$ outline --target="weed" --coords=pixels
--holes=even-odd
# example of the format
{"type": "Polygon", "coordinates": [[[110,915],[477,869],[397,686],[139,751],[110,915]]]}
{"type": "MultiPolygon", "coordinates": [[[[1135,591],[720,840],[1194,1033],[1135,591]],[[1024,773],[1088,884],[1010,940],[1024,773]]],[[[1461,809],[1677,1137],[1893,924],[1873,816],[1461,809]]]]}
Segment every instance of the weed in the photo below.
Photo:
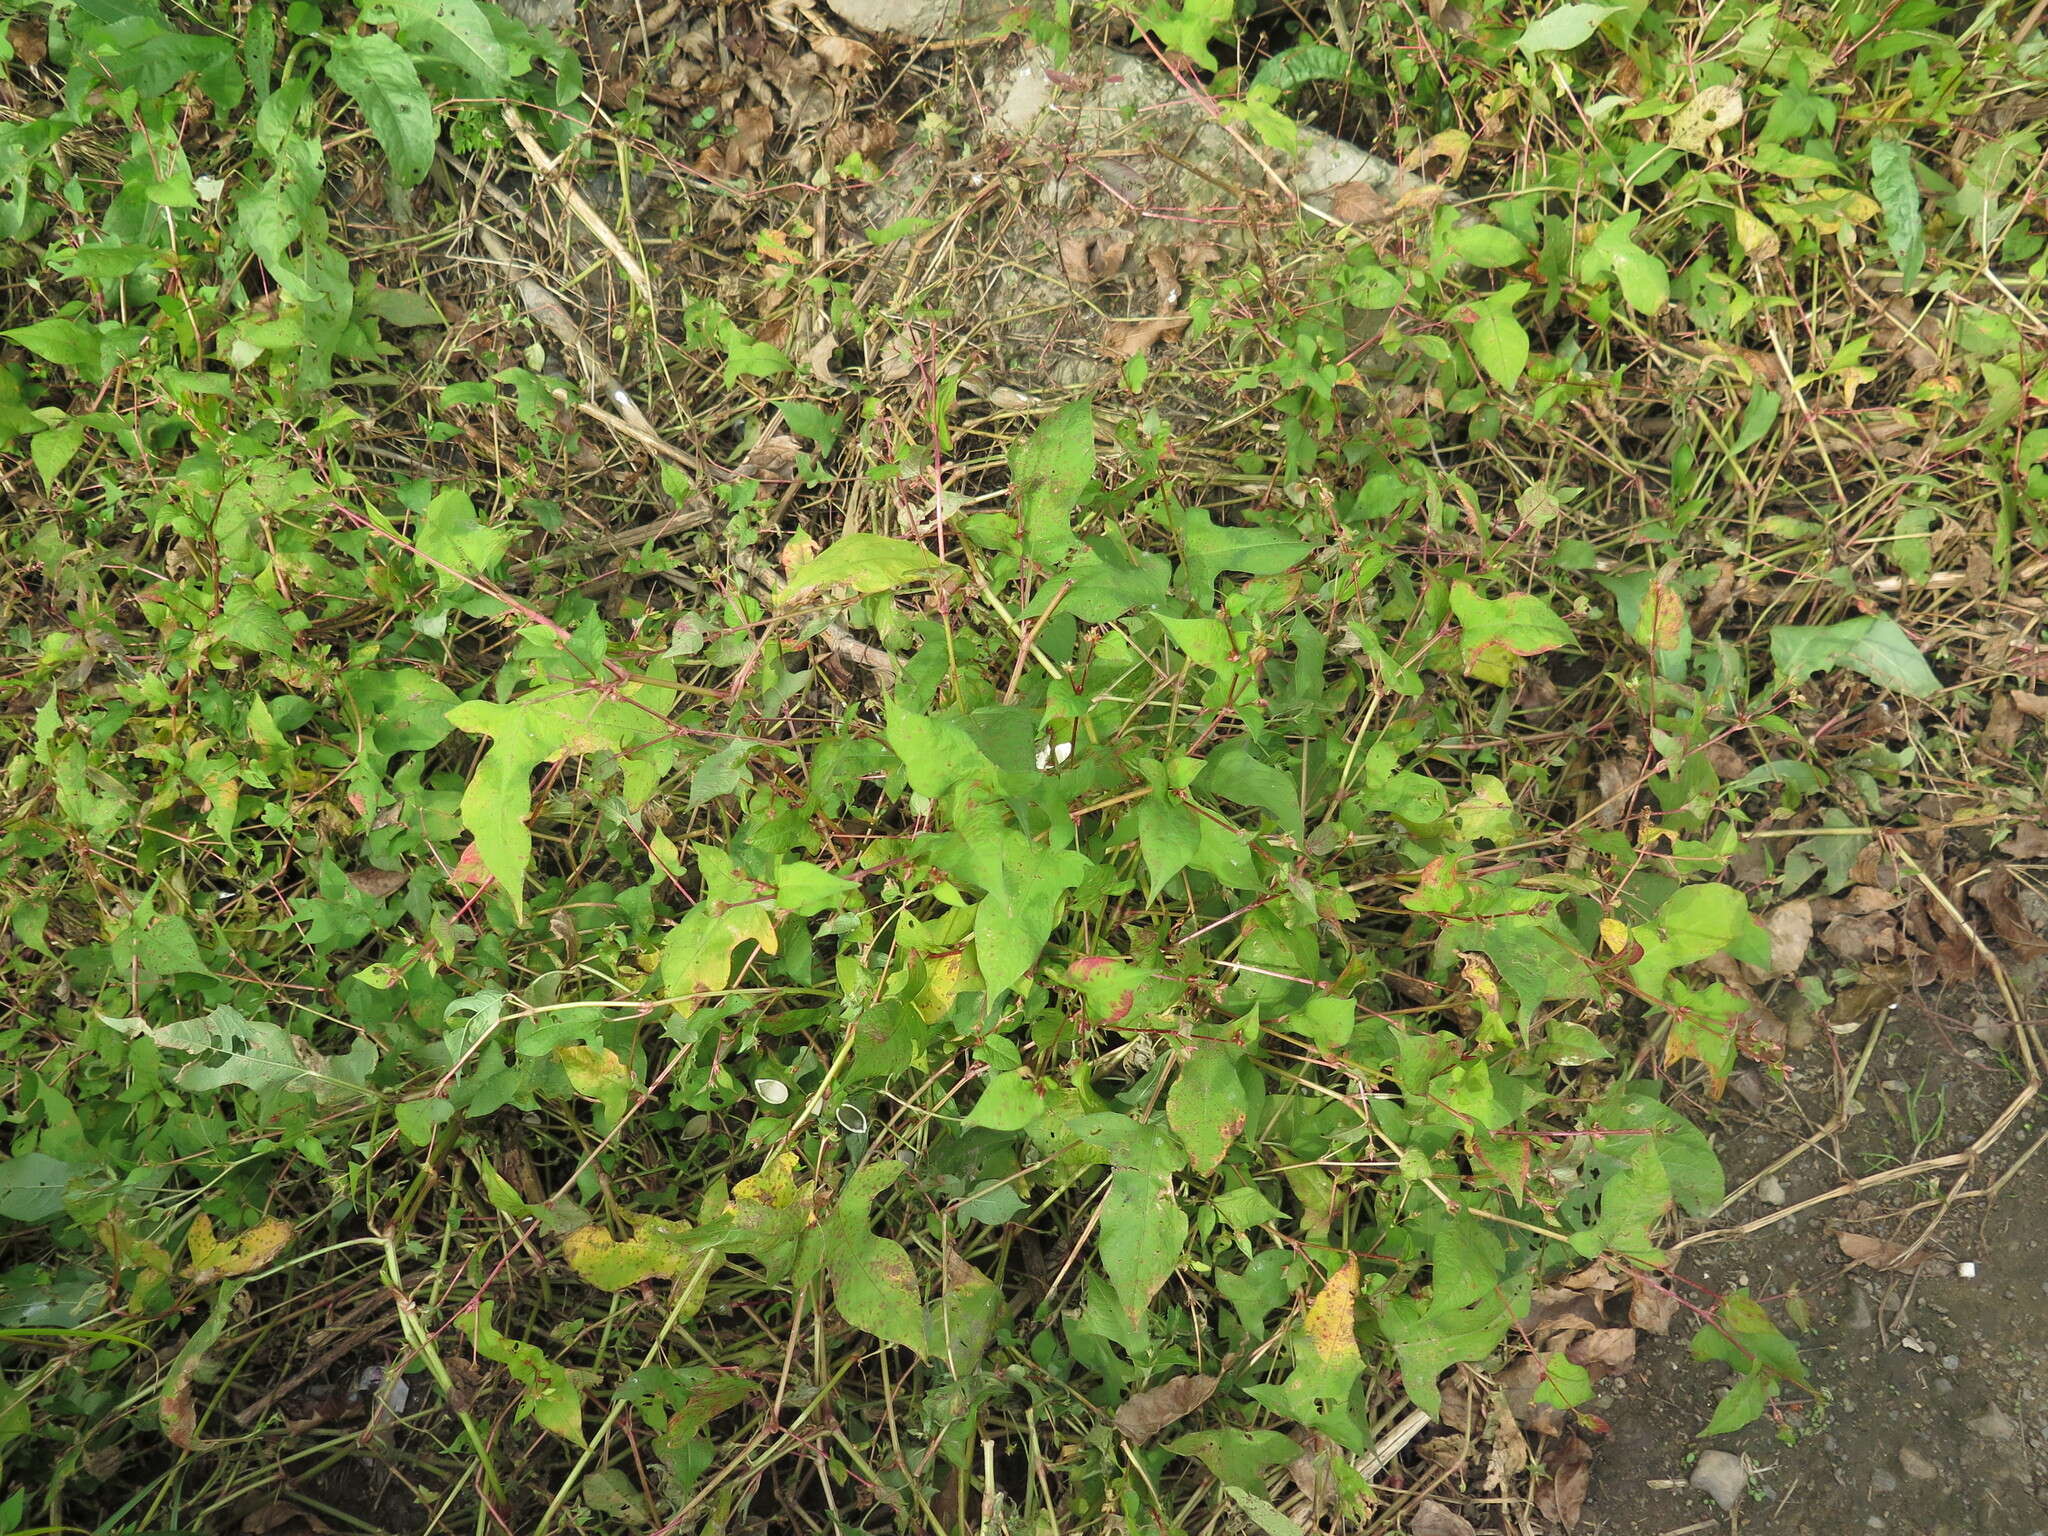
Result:
{"type": "MultiPolygon", "coordinates": [[[[1362,1457],[1399,1402],[1439,1411],[1447,1371],[1501,1359],[1540,1282],[1568,1266],[1657,1267],[1662,1224],[1721,1203],[1716,1157],[1667,1088],[1717,1096],[1740,1056],[1778,1053],[1754,977],[1786,974],[1751,892],[1850,889],[1870,821],[1951,768],[1951,725],[2000,666],[1933,594],[2024,589],[2041,531],[2024,307],[2041,255],[2028,128],[1994,122],[1938,163],[1930,125],[1993,108],[2039,59],[1923,4],[1789,16],[1778,7],[1474,7],[1456,36],[1369,6],[1345,46],[1304,35],[1218,90],[1263,143],[1285,141],[1302,92],[1335,85],[1416,159],[1496,184],[1482,211],[1432,203],[1364,229],[1317,226],[1193,288],[1185,343],[1054,409],[981,407],[923,335],[946,294],[881,303],[769,201],[701,284],[679,275],[712,241],[683,208],[661,240],[678,273],[605,245],[556,286],[623,272],[609,386],[530,293],[459,292],[442,255],[485,216],[524,228],[495,160],[604,169],[623,209],[673,156],[608,124],[571,51],[473,0],[168,12],[145,0],[19,12],[0,158],[10,348],[0,356],[10,640],[0,881],[13,994],[0,1183],[0,1454],[28,1529],[257,1529],[282,1497],[353,1528],[989,1528],[1180,1529],[1220,1483],[1257,1520],[1304,1431],[1362,1457]],[[801,317],[876,338],[871,379],[842,392],[792,355],[801,317]],[[634,424],[661,399],[691,401],[695,449],[634,424]]],[[[1708,1429],[1736,1428],[1803,1374],[1789,1340],[1738,1294],[1697,1346],[1740,1373],[1708,1429]]],[[[1133,6],[1140,37],[1222,70],[1230,6],[1133,6]]],[[[1538,1387],[1543,1407],[1576,1409],[1593,1383],[1560,1354],[1538,1387]]],[[[746,137],[692,103],[679,130],[703,157],[746,137]]],[[[865,235],[864,253],[950,232],[923,212],[865,235]]],[[[1367,1481],[1340,1459],[1333,1484],[1360,1511],[1367,1481]]],[[[1039,37],[1095,22],[1041,6],[1039,37]]]]}

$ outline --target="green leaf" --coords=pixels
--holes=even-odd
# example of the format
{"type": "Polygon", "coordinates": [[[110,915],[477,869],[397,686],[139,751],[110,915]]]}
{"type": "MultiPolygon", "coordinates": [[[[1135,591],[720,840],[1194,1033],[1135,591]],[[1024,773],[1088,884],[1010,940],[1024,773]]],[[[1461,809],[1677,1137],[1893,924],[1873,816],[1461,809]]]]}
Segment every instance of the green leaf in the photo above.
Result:
{"type": "Polygon", "coordinates": [[[1886,616],[1871,615],[1852,618],[1827,626],[1774,626],[1771,632],[1771,652],[1775,668],[1786,683],[1795,684],[1815,675],[1838,667],[1849,669],[1884,686],[1917,698],[1928,698],[1943,687],[1916,645],[1896,621],[1886,616]]]}
{"type": "Polygon", "coordinates": [[[1515,659],[1545,653],[1571,643],[1572,633],[1541,596],[1516,592],[1500,599],[1483,598],[1468,582],[1454,582],[1449,603],[1461,626],[1460,647],[1465,675],[1504,685],[1511,680],[1515,659]]]}
{"type": "Polygon", "coordinates": [[[424,179],[432,163],[438,133],[429,98],[409,55],[397,41],[383,33],[373,31],[356,34],[328,34],[327,75],[355,104],[388,158],[394,180],[401,187],[417,186],[424,179]]]}
{"type": "Polygon", "coordinates": [[[1284,48],[1261,64],[1254,79],[1255,86],[1283,94],[1315,81],[1350,81],[1360,68],[1350,52],[1327,44],[1303,43],[1284,48]]]}
{"type": "Polygon", "coordinates": [[[1235,1053],[1218,1043],[1199,1044],[1181,1068],[1167,1097],[1166,1120],[1187,1150],[1192,1172],[1204,1175],[1213,1173],[1245,1130],[1249,1105],[1237,1072],[1235,1053]]]}
{"type": "Polygon", "coordinates": [[[864,1165],[848,1179],[824,1236],[836,1310],[847,1324],[923,1355],[928,1341],[925,1313],[915,1266],[901,1245],[872,1231],[869,1224],[872,1200],[900,1178],[906,1167],[892,1160],[864,1165]]]}
{"type": "Polygon", "coordinates": [[[1154,793],[1141,801],[1135,813],[1138,840],[1148,879],[1148,901],[1195,859],[1201,850],[1202,839],[1199,814],[1176,798],[1164,793],[1154,793]]]}
{"type": "Polygon", "coordinates": [[[516,914],[523,916],[523,882],[531,856],[531,835],[525,822],[530,812],[530,774],[538,764],[601,751],[621,752],[666,736],[665,714],[676,706],[676,692],[651,685],[624,689],[615,694],[599,688],[555,685],[539,687],[504,704],[470,700],[447,711],[445,719],[455,727],[492,738],[492,744],[463,793],[460,813],[486,869],[502,884],[516,914]]]}
{"type": "Polygon", "coordinates": [[[1043,421],[1026,442],[1012,450],[1012,475],[1025,557],[1050,567],[1075,548],[1072,516],[1096,469],[1093,402],[1085,396],[1072,401],[1043,421]]]}
{"type": "Polygon", "coordinates": [[[1486,224],[1456,225],[1449,234],[1448,243],[1451,250],[1460,259],[1480,268],[1499,268],[1516,266],[1526,260],[1529,253],[1522,241],[1498,225],[1486,224]]]}
{"type": "Polygon", "coordinates": [[[1558,7],[1528,25],[1515,43],[1525,55],[1571,50],[1588,40],[1606,18],[1625,7],[1579,3],[1573,3],[1558,7]]]}
{"type": "Polygon", "coordinates": [[[938,572],[956,569],[917,543],[877,534],[853,533],[840,539],[792,571],[779,596],[785,601],[820,588],[849,585],[864,595],[894,590],[938,572]]]}
{"type": "Polygon", "coordinates": [[[444,592],[465,584],[462,578],[484,576],[502,557],[515,535],[509,529],[493,528],[479,520],[477,510],[466,489],[452,485],[432,496],[418,522],[415,535],[418,550],[434,564],[437,584],[444,592]]]}
{"type": "Polygon", "coordinates": [[[999,1132],[1020,1132],[1039,1119],[1045,1108],[1043,1094],[1030,1075],[1021,1069],[993,1074],[965,1119],[965,1124],[999,1132]]]}
{"type": "Polygon", "coordinates": [[[1222,1429],[1200,1431],[1180,1436],[1162,1447],[1170,1454],[1196,1459],[1228,1489],[1263,1490],[1265,1469],[1293,1461],[1301,1455],[1301,1446],[1286,1436],[1271,1430],[1222,1429]]]}
{"type": "Polygon", "coordinates": [[[0,1218],[27,1224],[42,1224],[63,1215],[65,1189],[71,1179],[86,1170],[37,1150],[0,1160],[0,1218]]]}
{"type": "Polygon", "coordinates": [[[1253,575],[1271,575],[1286,571],[1313,554],[1315,547],[1289,535],[1265,528],[1240,528],[1216,525],[1204,509],[1190,508],[1181,513],[1179,530],[1184,554],[1182,569],[1189,595],[1201,606],[1209,605],[1218,573],[1228,570],[1253,575]]]}
{"type": "Polygon", "coordinates": [[[1243,1489],[1226,1484],[1224,1491],[1251,1523],[1267,1536],[1307,1536],[1302,1527],[1269,1502],[1243,1489]]]}
{"type": "Polygon", "coordinates": [[[1352,1398],[1365,1366],[1356,1341],[1356,1315],[1359,1287],[1358,1258],[1348,1255],[1307,1308],[1293,1343],[1294,1370],[1283,1384],[1251,1389],[1257,1400],[1357,1452],[1364,1448],[1364,1430],[1352,1408],[1352,1398]]]}
{"type": "Polygon", "coordinates": [[[997,770],[955,715],[923,716],[909,710],[892,697],[886,707],[885,736],[889,746],[903,765],[914,792],[935,800],[962,783],[994,784],[997,770]]]}
{"type": "Polygon", "coordinates": [[[68,416],[61,424],[36,433],[30,440],[30,456],[46,491],[53,487],[58,477],[74,458],[83,444],[87,424],[83,417],[68,416]]]}
{"type": "Polygon", "coordinates": [[[155,1027],[140,1019],[106,1019],[105,1023],[126,1035],[148,1038],[163,1050],[191,1058],[177,1071],[172,1081],[197,1093],[213,1093],[227,1087],[246,1087],[264,1095],[304,1095],[320,1103],[361,1101],[372,1096],[365,1083],[379,1056],[368,1037],[358,1036],[345,1057],[323,1055],[304,1039],[266,1021],[251,1019],[225,1004],[204,1015],[155,1027]]]}
{"type": "Polygon", "coordinates": [[[1701,1437],[1730,1433],[1746,1426],[1762,1414],[1767,1404],[1771,1382],[1764,1376],[1748,1375],[1739,1378],[1722,1396],[1708,1425],[1699,1432],[1701,1437]]]}
{"type": "Polygon", "coordinates": [[[484,95],[504,95],[516,74],[513,56],[499,39],[486,11],[474,0],[376,0],[363,11],[363,20],[373,26],[395,21],[400,44],[417,41],[429,54],[443,59],[469,75],[484,95]]]}
{"type": "Polygon", "coordinates": [[[1903,290],[1910,293],[1916,287],[1925,256],[1921,194],[1915,170],[1912,147],[1902,139],[1886,135],[1873,138],[1869,147],[1873,190],[1883,213],[1883,228],[1887,246],[1900,266],[1903,290]]]}
{"type": "Polygon", "coordinates": [[[1194,786],[1239,806],[1266,810],[1296,840],[1305,836],[1305,825],[1295,780],[1289,774],[1252,756],[1248,745],[1240,738],[1210,753],[1194,786]]]}
{"type": "Polygon", "coordinates": [[[1102,1208],[1097,1245],[1100,1261],[1126,1317],[1134,1328],[1140,1328],[1151,1299],[1177,1269],[1189,1234],[1189,1218],[1175,1196],[1171,1177],[1132,1168],[1120,1168],[1112,1172],[1102,1208]]]}
{"type": "Polygon", "coordinates": [[[1656,314],[1669,300],[1669,273],[1662,259],[1634,244],[1631,235],[1641,216],[1632,211],[1606,224],[1587,252],[1587,269],[1590,276],[1606,269],[1613,274],[1629,307],[1642,314],[1656,314]]]}
{"type": "Polygon", "coordinates": [[[983,887],[985,894],[977,909],[974,931],[975,948],[982,975],[992,993],[1014,989],[1036,962],[1055,926],[1065,892],[1079,885],[1095,865],[1076,850],[1053,850],[1013,830],[1001,833],[992,856],[985,849],[970,869],[964,866],[960,874],[983,887]]]}
{"type": "Polygon", "coordinates": [[[501,1365],[521,1388],[520,1417],[530,1417],[543,1429],[581,1447],[586,1441],[581,1427],[582,1393],[572,1375],[534,1346],[499,1334],[492,1322],[495,1300],[482,1300],[474,1309],[457,1313],[455,1324],[483,1357],[501,1365]]]}
{"type": "Polygon", "coordinates": [[[776,908],[798,916],[815,916],[847,905],[859,897],[859,886],[810,863],[798,861],[780,864],[775,871],[776,908]]]}
{"type": "Polygon", "coordinates": [[[1512,304],[1496,300],[1469,309],[1470,321],[1466,328],[1466,338],[1475,359],[1491,378],[1503,389],[1513,388],[1520,378],[1530,353],[1528,334],[1514,316],[1512,304]]]}
{"type": "Polygon", "coordinates": [[[1740,945],[1758,928],[1741,893],[1732,887],[1717,883],[1705,883],[1679,889],[1660,908],[1653,924],[1636,926],[1632,931],[1645,954],[1630,967],[1633,980],[1651,996],[1658,996],[1668,972],[1740,945]]]}
{"type": "Polygon", "coordinates": [[[1214,38],[1229,27],[1234,18],[1235,0],[1151,0],[1138,18],[1139,25],[1156,36],[1167,49],[1183,54],[1203,69],[1216,70],[1218,63],[1209,46],[1214,38]]]}

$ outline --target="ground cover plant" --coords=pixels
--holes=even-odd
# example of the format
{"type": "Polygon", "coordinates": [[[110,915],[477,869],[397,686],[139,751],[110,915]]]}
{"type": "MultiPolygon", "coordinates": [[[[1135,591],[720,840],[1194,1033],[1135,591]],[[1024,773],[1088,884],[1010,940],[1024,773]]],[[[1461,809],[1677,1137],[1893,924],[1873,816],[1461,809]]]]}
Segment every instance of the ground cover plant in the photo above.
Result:
{"type": "Polygon", "coordinates": [[[2048,432],[2037,425],[2043,271],[2037,18],[1916,1],[1858,5],[1040,6],[932,50],[882,43],[804,4],[590,23],[571,45],[475,0],[189,7],[97,0],[8,8],[0,96],[0,472],[5,484],[5,1157],[0,1159],[0,1531],[1286,1531],[1575,1520],[1600,1425],[1585,1405],[1643,1330],[1698,1316],[1707,1435],[1807,1395],[1792,1315],[1686,1284],[1659,1234],[1727,1193],[1700,1115],[1728,1086],[1852,1025],[1869,983],[1969,982],[1988,949],[2035,944],[2048,432]],[[944,272],[976,258],[985,175],[963,125],[970,55],[1101,41],[1169,63],[1246,142],[1277,152],[1310,120],[1421,170],[1436,190],[1266,221],[1244,261],[1182,261],[1185,300],[1068,398],[1006,397],[974,374],[987,317],[951,306],[944,272]],[[860,213],[899,143],[940,165],[935,205],[887,228],[860,213]]]}

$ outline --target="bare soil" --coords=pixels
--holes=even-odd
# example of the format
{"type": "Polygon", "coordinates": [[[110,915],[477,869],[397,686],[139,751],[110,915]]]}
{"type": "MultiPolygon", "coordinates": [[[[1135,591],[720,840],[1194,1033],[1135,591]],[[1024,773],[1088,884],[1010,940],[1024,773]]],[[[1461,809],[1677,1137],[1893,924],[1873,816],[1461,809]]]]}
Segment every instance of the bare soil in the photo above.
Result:
{"type": "MultiPolygon", "coordinates": [[[[1697,1438],[1712,1411],[1720,1368],[1691,1360],[1687,1325],[1646,1347],[1596,1405],[1613,1429],[1599,1457],[1580,1529],[1601,1536],[1679,1536],[1717,1531],[1783,1536],[1886,1531],[1897,1536],[2039,1536],[2048,1531],[2048,1159],[2027,1160],[2048,1118],[2034,1101],[1969,1170],[1951,1168],[1870,1188],[1792,1214],[1744,1237],[1689,1246],[1679,1270],[1700,1303],[1746,1286],[1798,1343],[1817,1394],[1786,1393],[1763,1419],[1733,1435],[1697,1438]],[[1749,1485],[1729,1513],[1686,1481],[1700,1453],[1715,1448],[1743,1456],[1749,1485]],[[1912,1244],[1932,1222],[1934,1235],[1902,1271],[1852,1263],[1840,1241],[1845,1234],[1912,1244]],[[1980,1192],[2018,1162],[2024,1164],[1994,1200],[1969,1192],[1942,1208],[1959,1175],[1980,1192]]],[[[1969,1027],[2005,1010],[1972,993],[1906,1003],[1885,1012],[1847,1123],[1720,1217],[1721,1225],[1746,1224],[1859,1178],[1963,1149],[1999,1116],[2026,1081],[2013,1056],[1991,1050],[1969,1027]]],[[[1733,1095],[1717,1114],[1719,1146],[1734,1188],[1820,1130],[1840,1104],[1867,1036],[1825,1037],[1753,1106],[1733,1095]]],[[[2040,977],[2020,976],[2020,997],[2034,996],[2040,977]]]]}

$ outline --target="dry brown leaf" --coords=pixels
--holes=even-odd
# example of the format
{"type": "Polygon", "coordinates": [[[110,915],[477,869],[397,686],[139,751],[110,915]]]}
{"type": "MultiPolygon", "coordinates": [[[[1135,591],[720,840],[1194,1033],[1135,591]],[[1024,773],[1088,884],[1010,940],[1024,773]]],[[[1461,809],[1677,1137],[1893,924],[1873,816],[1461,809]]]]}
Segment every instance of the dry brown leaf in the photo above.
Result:
{"type": "Polygon", "coordinates": [[[1101,348],[1106,356],[1123,361],[1146,351],[1159,341],[1176,341],[1189,323],[1186,316],[1166,316],[1137,321],[1118,321],[1105,324],[1101,348]]]}
{"type": "Polygon", "coordinates": [[[1418,1501],[1408,1517],[1408,1530],[1411,1536],[1475,1536],[1475,1528],[1469,1520],[1434,1499],[1424,1498],[1418,1501]]]}
{"type": "Polygon", "coordinates": [[[1147,251],[1145,261],[1154,278],[1159,309],[1172,312],[1178,305],[1182,294],[1181,282],[1170,251],[1156,246],[1147,251]]]}
{"type": "Polygon", "coordinates": [[[1566,1358],[1573,1363],[1586,1367],[1598,1378],[1600,1373],[1613,1374],[1630,1369],[1635,1359],[1637,1331],[1632,1327],[1597,1329],[1571,1341],[1565,1347],[1566,1358]]]}
{"type": "Polygon", "coordinates": [[[1493,1443],[1482,1488],[1487,1491],[1514,1490],[1532,1462],[1530,1450],[1504,1393],[1495,1390],[1491,1396],[1492,1410],[1489,1416],[1488,1433],[1493,1443]]]}
{"type": "Polygon", "coordinates": [[[2048,859],[2048,823],[2040,822],[2021,823],[1998,851],[2008,858],[2018,860],[2035,860],[2048,859]]]}
{"type": "Polygon", "coordinates": [[[773,111],[763,105],[738,108],[733,114],[734,133],[724,146],[725,174],[732,175],[743,169],[757,169],[763,164],[767,144],[774,131],[773,111]]]}
{"type": "Polygon", "coordinates": [[[1740,778],[1749,771],[1749,763],[1745,755],[1728,742],[1712,742],[1705,748],[1704,755],[1717,777],[1726,782],[1740,778]]]}
{"type": "Polygon", "coordinates": [[[1637,1277],[1630,1299],[1629,1321],[1633,1327],[1657,1336],[1666,1336],[1681,1304],[1676,1293],[1646,1277],[1637,1277]]]}
{"type": "Polygon", "coordinates": [[[2000,754],[2009,753],[2028,722],[2015,705],[2011,694],[2003,694],[1994,699],[1979,739],[1987,749],[2000,754]]]}
{"type": "Polygon", "coordinates": [[[1927,1275],[1947,1272],[1950,1267],[1947,1261],[1924,1250],[1909,1254],[1909,1245],[1878,1237],[1845,1232],[1838,1234],[1838,1243],[1844,1254],[1854,1262],[1873,1269],[1927,1275]]]}
{"type": "Polygon", "coordinates": [[[1444,130],[1437,133],[1426,143],[1409,152],[1401,162],[1402,169],[1420,174],[1424,172],[1432,160],[1441,159],[1447,161],[1443,175],[1444,180],[1453,181],[1462,174],[1472,147],[1471,134],[1458,130],[1444,130]]]}
{"type": "Polygon", "coordinates": [[[1077,232],[1061,239],[1058,250],[1062,274],[1076,287],[1092,287],[1115,275],[1120,271],[1131,244],[1131,236],[1121,231],[1100,229],[1077,232]]]}
{"type": "Polygon", "coordinates": [[[2048,695],[2022,691],[2013,691],[2007,696],[2015,709],[2021,714],[2035,720],[2048,720],[2048,695]]]}
{"type": "Polygon", "coordinates": [[[1381,222],[1392,216],[1394,205],[1379,188],[1368,182],[1350,182],[1333,187],[1327,194],[1332,215],[1345,223],[1369,225],[1381,222]]]}
{"type": "Polygon", "coordinates": [[[1564,1414],[1553,1404],[1536,1402],[1536,1394],[1549,1380],[1553,1363],[1561,1351],[1543,1351],[1520,1356],[1495,1375],[1501,1393],[1519,1425],[1540,1435],[1550,1436],[1561,1433],[1565,1426],[1564,1414]]]}
{"type": "Polygon", "coordinates": [[[1118,1430],[1135,1443],[1143,1444],[1163,1429],[1199,1408],[1215,1391],[1218,1379],[1203,1375],[1183,1375],[1171,1379],[1159,1386],[1131,1395],[1116,1412],[1114,1421],[1118,1430]]]}
{"type": "Polygon", "coordinates": [[[1896,961],[1904,956],[1908,947],[1897,921],[1887,913],[1864,916],[1847,916],[1834,918],[1822,933],[1822,941],[1837,957],[1850,964],[1896,961]]]}
{"type": "Polygon", "coordinates": [[[1298,1430],[1294,1437],[1303,1447],[1303,1453],[1286,1464],[1290,1480],[1312,1510],[1319,1511],[1331,1507],[1339,1494],[1334,1467],[1337,1456],[1342,1454],[1341,1447],[1323,1432],[1298,1430]]]}
{"type": "Polygon", "coordinates": [[[1570,1530],[1577,1526],[1590,1487],[1591,1448],[1579,1437],[1566,1435],[1556,1443],[1546,1458],[1549,1476],[1536,1484],[1531,1493],[1539,1513],[1570,1530]]]}
{"type": "Polygon", "coordinates": [[[1971,884],[1969,890],[1970,897],[1989,914],[1993,931],[2022,961],[2030,960],[2046,948],[2039,933],[2018,902],[2016,882],[2008,869],[1999,866],[1984,878],[1971,884]]]}
{"type": "Polygon", "coordinates": [[[374,900],[384,899],[405,886],[409,878],[409,870],[388,870],[366,867],[349,872],[348,881],[358,892],[374,900]]]}
{"type": "Polygon", "coordinates": [[[1627,808],[1627,803],[1637,783],[1637,775],[1629,765],[1614,759],[1607,759],[1598,765],[1596,781],[1599,800],[1595,810],[1595,819],[1604,828],[1611,829],[1618,826],[1627,808]]]}
{"type": "Polygon", "coordinates": [[[872,68],[877,61],[877,53],[868,44],[846,37],[833,34],[814,38],[811,47],[825,63],[832,68],[854,73],[860,73],[872,68]]]}
{"type": "Polygon", "coordinates": [[[1796,975],[1806,958],[1813,937],[1814,919],[1811,904],[1804,899],[1784,903],[1768,912],[1761,920],[1771,940],[1771,976],[1786,977],[1796,975]]]}

